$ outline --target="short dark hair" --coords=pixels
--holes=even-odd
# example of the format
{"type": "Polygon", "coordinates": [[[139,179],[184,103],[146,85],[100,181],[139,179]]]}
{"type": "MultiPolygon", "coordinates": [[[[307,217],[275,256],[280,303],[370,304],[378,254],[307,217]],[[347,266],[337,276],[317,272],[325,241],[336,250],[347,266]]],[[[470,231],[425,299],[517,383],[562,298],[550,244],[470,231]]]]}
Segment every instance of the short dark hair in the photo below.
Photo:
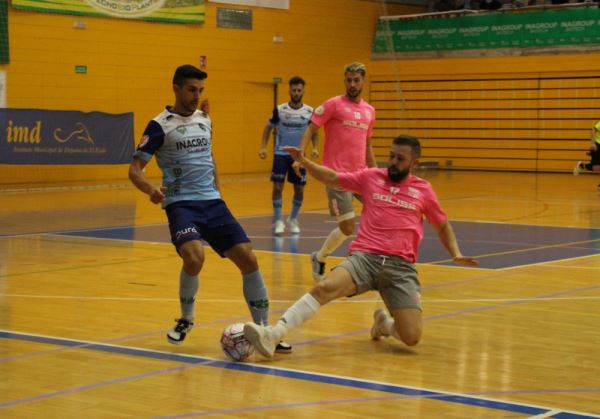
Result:
{"type": "Polygon", "coordinates": [[[349,73],[357,73],[361,74],[364,78],[366,75],[366,66],[362,63],[358,62],[354,62],[347,65],[346,66],[344,70],[344,74],[349,73]]]}
{"type": "Polygon", "coordinates": [[[291,78],[290,78],[288,83],[289,85],[290,86],[298,84],[301,84],[303,87],[306,84],[303,78],[299,76],[295,76],[291,78]]]}
{"type": "Polygon", "coordinates": [[[178,67],[175,71],[173,78],[173,83],[181,87],[186,79],[194,78],[199,80],[203,80],[207,78],[207,73],[199,69],[192,65],[186,64],[187,65],[182,65],[178,67]]]}
{"type": "Polygon", "coordinates": [[[411,147],[412,153],[415,158],[419,158],[421,154],[421,146],[419,141],[417,137],[412,136],[408,135],[400,135],[393,139],[393,144],[400,145],[406,145],[411,147]]]}

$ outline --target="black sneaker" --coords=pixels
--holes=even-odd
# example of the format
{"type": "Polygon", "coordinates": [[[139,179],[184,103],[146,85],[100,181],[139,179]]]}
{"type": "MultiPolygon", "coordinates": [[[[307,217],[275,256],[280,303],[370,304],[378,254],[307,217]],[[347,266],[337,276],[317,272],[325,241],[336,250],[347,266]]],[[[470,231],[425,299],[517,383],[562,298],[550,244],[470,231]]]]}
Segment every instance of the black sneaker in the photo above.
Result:
{"type": "Polygon", "coordinates": [[[174,319],[177,323],[175,327],[168,332],[166,336],[169,343],[176,345],[183,343],[187,334],[192,328],[194,324],[192,321],[185,319],[182,318],[178,319],[174,319]]]}
{"type": "Polygon", "coordinates": [[[284,354],[288,354],[292,352],[292,346],[289,344],[283,341],[281,341],[276,345],[275,352],[277,353],[284,354]]]}
{"type": "Polygon", "coordinates": [[[316,251],[311,253],[311,259],[312,273],[314,281],[318,283],[319,282],[323,280],[325,271],[325,264],[324,262],[320,262],[317,258],[317,253],[316,251]]]}

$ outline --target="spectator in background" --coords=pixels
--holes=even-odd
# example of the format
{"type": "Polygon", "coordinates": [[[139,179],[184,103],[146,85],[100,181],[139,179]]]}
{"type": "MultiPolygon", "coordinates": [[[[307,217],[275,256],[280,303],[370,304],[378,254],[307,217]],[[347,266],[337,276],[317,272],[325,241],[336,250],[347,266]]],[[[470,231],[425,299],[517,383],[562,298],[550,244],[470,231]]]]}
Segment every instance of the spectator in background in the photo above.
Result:
{"type": "MultiPolygon", "coordinates": [[[[589,171],[596,172],[600,173],[600,122],[597,122],[593,127],[591,133],[591,139],[590,148],[587,154],[590,156],[590,163],[585,163],[582,161],[578,161],[573,171],[573,175],[577,175],[583,171],[589,171]]],[[[600,190],[600,185],[598,185],[598,186],[600,190]]]]}

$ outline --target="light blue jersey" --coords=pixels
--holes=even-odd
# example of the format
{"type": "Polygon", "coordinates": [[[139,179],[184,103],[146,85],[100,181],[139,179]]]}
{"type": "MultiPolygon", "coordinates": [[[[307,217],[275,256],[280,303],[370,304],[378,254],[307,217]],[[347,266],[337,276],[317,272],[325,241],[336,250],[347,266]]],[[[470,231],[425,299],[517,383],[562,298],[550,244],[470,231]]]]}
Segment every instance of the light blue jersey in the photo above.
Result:
{"type": "Polygon", "coordinates": [[[302,135],[308,126],[314,109],[304,103],[299,109],[294,109],[287,102],[279,105],[274,109],[273,114],[269,122],[269,126],[277,130],[275,150],[274,154],[281,155],[285,155],[289,154],[282,148],[286,146],[300,147],[302,135]]]}
{"type": "Polygon", "coordinates": [[[148,123],[141,142],[133,156],[148,162],[155,154],[159,167],[164,175],[162,185],[167,188],[163,208],[175,202],[182,201],[220,199],[221,196],[215,185],[215,168],[212,156],[212,132],[211,121],[208,115],[197,109],[191,116],[184,116],[174,113],[168,107],[148,123]]]}

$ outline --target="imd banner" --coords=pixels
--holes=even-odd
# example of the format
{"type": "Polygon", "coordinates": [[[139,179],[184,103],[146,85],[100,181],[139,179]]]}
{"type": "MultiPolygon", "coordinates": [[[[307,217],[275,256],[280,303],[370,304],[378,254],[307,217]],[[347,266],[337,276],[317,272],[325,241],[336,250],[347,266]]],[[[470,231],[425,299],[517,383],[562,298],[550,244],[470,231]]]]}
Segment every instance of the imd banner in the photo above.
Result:
{"type": "Polygon", "coordinates": [[[134,151],[133,126],[133,113],[113,114],[98,112],[89,112],[28,109],[7,109],[0,109],[0,164],[84,164],[88,165],[103,164],[124,164],[130,162],[134,151]]]}
{"type": "Polygon", "coordinates": [[[200,24],[204,22],[205,14],[205,7],[204,0],[59,0],[12,0],[12,4],[15,8],[49,13],[113,17],[117,18],[136,19],[159,22],[200,24]]]}
{"type": "Polygon", "coordinates": [[[464,50],[477,49],[519,48],[595,44],[600,44],[600,10],[596,7],[583,7],[575,9],[548,10],[529,12],[491,13],[443,18],[427,18],[412,20],[379,20],[373,46],[373,53],[464,50]]]}

